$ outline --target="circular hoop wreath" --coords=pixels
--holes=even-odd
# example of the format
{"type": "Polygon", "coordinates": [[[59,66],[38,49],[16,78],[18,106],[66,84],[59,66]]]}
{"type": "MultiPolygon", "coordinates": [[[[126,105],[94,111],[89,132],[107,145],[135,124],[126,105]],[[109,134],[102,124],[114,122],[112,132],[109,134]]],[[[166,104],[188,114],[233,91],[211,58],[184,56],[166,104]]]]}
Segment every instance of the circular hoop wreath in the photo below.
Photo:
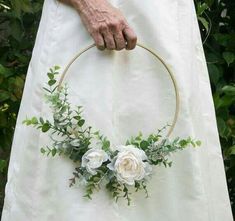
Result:
{"type": "Polygon", "coordinates": [[[135,136],[128,139],[125,144],[121,144],[117,146],[113,146],[109,139],[98,131],[94,131],[92,127],[86,124],[86,121],[82,115],[83,110],[83,106],[77,106],[73,108],[68,99],[69,89],[67,84],[63,84],[64,79],[71,65],[84,53],[95,46],[95,44],[90,45],[77,54],[68,64],[57,82],[57,76],[59,76],[59,66],[55,66],[47,72],[48,79],[47,86],[42,88],[45,92],[45,102],[49,103],[51,112],[53,119],[49,120],[42,117],[35,116],[30,118],[26,118],[22,123],[33,126],[44,133],[50,135],[51,143],[40,149],[42,154],[48,156],[65,156],[77,164],[69,185],[71,187],[78,181],[79,186],[84,189],[84,197],[91,199],[92,194],[102,188],[106,189],[116,201],[121,197],[125,198],[130,206],[131,198],[131,194],[133,194],[133,186],[135,191],[143,190],[148,198],[147,184],[153,174],[153,167],[162,164],[166,167],[171,167],[172,163],[167,157],[172,153],[184,149],[189,146],[196,147],[201,145],[201,141],[192,139],[191,137],[183,138],[177,137],[170,140],[169,137],[173,130],[178,119],[179,107],[179,95],[176,81],[172,73],[167,65],[160,56],[142,44],[137,43],[137,46],[149,52],[158,60],[163,64],[169,74],[174,86],[176,102],[174,116],[172,124],[164,126],[163,128],[159,129],[145,137],[141,132],[135,136]],[[163,136],[162,132],[168,128],[167,136],[163,136]]]}

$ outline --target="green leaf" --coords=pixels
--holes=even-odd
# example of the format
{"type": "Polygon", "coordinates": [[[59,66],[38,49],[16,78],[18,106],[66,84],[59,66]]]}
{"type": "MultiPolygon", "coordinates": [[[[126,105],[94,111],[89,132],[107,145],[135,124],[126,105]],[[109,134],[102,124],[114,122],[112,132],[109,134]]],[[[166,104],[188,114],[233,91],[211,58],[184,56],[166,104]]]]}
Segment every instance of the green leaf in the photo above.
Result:
{"type": "Polygon", "coordinates": [[[31,125],[31,120],[27,119],[26,119],[22,121],[22,123],[28,125],[26,126],[31,125]]]}
{"type": "Polygon", "coordinates": [[[221,55],[216,53],[207,53],[206,55],[206,59],[209,64],[213,64],[214,62],[214,64],[219,62],[223,59],[221,59],[221,55]]]}
{"type": "Polygon", "coordinates": [[[223,52],[222,55],[226,62],[228,66],[235,61],[235,54],[231,52],[223,52]]]}
{"type": "Polygon", "coordinates": [[[1,173],[4,172],[5,168],[6,170],[7,165],[7,161],[5,160],[0,160],[0,171],[1,173]]]}
{"type": "Polygon", "coordinates": [[[79,125],[77,126],[81,126],[80,127],[84,125],[85,121],[86,120],[83,119],[79,120],[77,124],[79,125]]]}
{"type": "Polygon", "coordinates": [[[208,64],[208,69],[210,77],[211,82],[215,85],[217,84],[219,80],[221,75],[220,71],[216,65],[214,64],[208,64]]]}
{"type": "Polygon", "coordinates": [[[205,0],[205,1],[209,8],[214,2],[214,0],[205,0]]]}
{"type": "Polygon", "coordinates": [[[5,76],[3,77],[8,77],[12,75],[14,75],[14,71],[13,73],[9,68],[4,67],[1,63],[0,65],[0,75],[5,76]]]}
{"type": "Polygon", "coordinates": [[[0,102],[2,102],[8,100],[10,97],[10,93],[7,91],[0,90],[0,102]]]}
{"type": "Polygon", "coordinates": [[[36,117],[34,117],[31,119],[31,123],[34,124],[38,124],[38,121],[36,117]]]}
{"type": "Polygon", "coordinates": [[[13,20],[11,23],[11,30],[10,28],[11,32],[10,30],[11,33],[10,33],[13,38],[19,42],[21,42],[23,36],[22,27],[22,26],[19,20],[13,20]]]}
{"type": "Polygon", "coordinates": [[[235,145],[231,146],[228,150],[229,154],[231,155],[235,155],[235,145]]]}
{"type": "Polygon", "coordinates": [[[42,127],[42,132],[46,132],[50,129],[50,125],[48,123],[44,123],[42,127]]]}
{"type": "Polygon", "coordinates": [[[228,134],[229,133],[228,128],[225,121],[223,119],[219,117],[217,117],[217,123],[220,136],[226,138],[228,134]]]}
{"type": "MultiPolygon", "coordinates": [[[[73,118],[79,121],[81,118],[81,116],[74,116],[73,118]]],[[[94,134],[95,134],[95,133],[94,132],[94,134]]]]}
{"type": "Polygon", "coordinates": [[[103,142],[103,149],[105,150],[109,149],[110,145],[110,141],[106,140],[103,142]]]}
{"type": "Polygon", "coordinates": [[[54,66],[54,69],[55,71],[60,69],[60,66],[56,66],[58,65],[54,66]]]}
{"type": "Polygon", "coordinates": [[[224,92],[228,95],[235,96],[235,86],[229,85],[227,85],[223,87],[222,90],[224,92]]]}
{"type": "Polygon", "coordinates": [[[204,17],[200,17],[199,15],[198,20],[202,23],[203,27],[206,29],[207,33],[209,29],[209,23],[204,17]]]}
{"type": "Polygon", "coordinates": [[[195,145],[201,146],[202,142],[199,140],[198,139],[195,143],[197,144],[195,145]]]}
{"type": "Polygon", "coordinates": [[[24,80],[20,77],[16,76],[14,80],[14,86],[16,86],[16,87],[21,89],[22,87],[23,89],[24,84],[24,80]]]}
{"type": "Polygon", "coordinates": [[[142,140],[140,143],[141,150],[142,148],[144,150],[148,148],[149,144],[146,140],[142,140]]]}
{"type": "Polygon", "coordinates": [[[49,86],[51,86],[55,84],[56,82],[56,80],[52,79],[54,80],[49,80],[48,83],[49,86]]]}
{"type": "Polygon", "coordinates": [[[54,148],[51,150],[52,156],[55,156],[57,152],[57,150],[58,149],[54,148]]]}
{"type": "Polygon", "coordinates": [[[47,73],[47,77],[48,75],[49,79],[53,80],[51,79],[54,79],[54,74],[52,73],[47,73]]]}
{"type": "Polygon", "coordinates": [[[208,5],[206,3],[202,3],[200,2],[198,3],[197,4],[197,15],[199,15],[199,16],[203,14],[206,9],[208,9],[208,5]]]}
{"type": "Polygon", "coordinates": [[[21,13],[24,12],[31,13],[33,12],[32,7],[30,0],[13,0],[12,3],[12,5],[14,9],[15,10],[18,17],[20,17],[21,13]]]}
{"type": "Polygon", "coordinates": [[[43,87],[44,90],[50,93],[51,93],[51,91],[45,87],[43,87]]]}
{"type": "Polygon", "coordinates": [[[179,141],[180,146],[183,147],[187,145],[188,144],[187,140],[182,139],[182,140],[179,141]]]}
{"type": "Polygon", "coordinates": [[[41,124],[44,124],[44,121],[42,117],[40,117],[39,120],[41,124]]]}
{"type": "Polygon", "coordinates": [[[46,151],[44,148],[41,148],[40,151],[43,155],[46,151]]]}
{"type": "Polygon", "coordinates": [[[226,47],[227,46],[228,46],[230,39],[231,41],[231,36],[228,34],[217,33],[213,35],[215,36],[214,37],[215,39],[218,43],[219,44],[226,47]]]}

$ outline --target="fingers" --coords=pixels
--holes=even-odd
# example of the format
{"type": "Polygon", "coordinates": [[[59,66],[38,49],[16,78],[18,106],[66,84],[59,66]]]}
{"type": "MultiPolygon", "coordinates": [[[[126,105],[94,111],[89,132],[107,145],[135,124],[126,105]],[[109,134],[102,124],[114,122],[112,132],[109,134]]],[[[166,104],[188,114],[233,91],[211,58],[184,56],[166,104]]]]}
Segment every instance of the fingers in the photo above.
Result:
{"type": "Polygon", "coordinates": [[[135,48],[137,41],[137,37],[133,30],[128,26],[126,26],[123,31],[123,34],[127,43],[126,45],[126,49],[129,50],[131,50],[135,48]]]}
{"type": "Polygon", "coordinates": [[[93,38],[98,49],[102,50],[106,49],[111,50],[121,50],[125,48],[128,50],[131,50],[135,48],[137,41],[137,37],[133,30],[127,25],[120,25],[116,26],[112,25],[111,28],[108,26],[103,25],[90,34],[93,38]]]}
{"type": "Polygon", "coordinates": [[[92,36],[95,42],[96,46],[99,50],[104,50],[106,46],[105,47],[105,42],[103,36],[98,32],[94,33],[93,32],[92,36]]]}
{"type": "Polygon", "coordinates": [[[118,33],[114,35],[114,39],[116,47],[116,50],[121,50],[125,48],[126,48],[126,42],[124,37],[122,33],[123,32],[118,32],[118,33]]]}
{"type": "Polygon", "coordinates": [[[112,50],[116,49],[115,41],[112,33],[108,31],[103,34],[103,35],[105,43],[107,49],[112,50]]]}
{"type": "Polygon", "coordinates": [[[99,27],[97,31],[93,32],[92,36],[98,49],[100,49],[102,50],[106,48],[110,50],[112,50],[116,49],[116,46],[114,38],[112,33],[107,26],[103,25],[99,27]]]}
{"type": "Polygon", "coordinates": [[[121,50],[125,48],[128,50],[131,50],[135,48],[137,41],[137,37],[133,30],[131,28],[127,27],[126,28],[120,31],[118,31],[113,34],[112,32],[108,31],[105,32],[101,35],[99,36],[103,36],[103,41],[106,48],[110,50],[121,50]]]}

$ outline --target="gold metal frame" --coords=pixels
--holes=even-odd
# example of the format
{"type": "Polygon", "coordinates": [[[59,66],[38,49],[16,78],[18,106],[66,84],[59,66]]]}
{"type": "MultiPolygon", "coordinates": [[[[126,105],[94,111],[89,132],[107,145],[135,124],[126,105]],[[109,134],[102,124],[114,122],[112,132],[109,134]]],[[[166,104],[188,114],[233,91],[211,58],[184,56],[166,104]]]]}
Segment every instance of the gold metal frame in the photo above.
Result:
{"type": "MultiPolygon", "coordinates": [[[[169,137],[175,127],[178,118],[179,112],[179,107],[180,103],[179,94],[177,83],[175,78],[173,74],[168,66],[160,56],[155,53],[155,52],[143,45],[139,43],[137,43],[137,46],[146,50],[149,52],[157,59],[162,63],[167,70],[170,76],[174,86],[176,101],[174,117],[172,124],[170,124],[170,128],[166,136],[167,137],[169,137]]],[[[59,89],[62,85],[64,79],[71,65],[83,54],[90,49],[97,46],[94,44],[92,44],[87,47],[79,52],[76,56],[74,56],[70,62],[69,62],[65,68],[59,81],[58,88],[59,89]]]]}

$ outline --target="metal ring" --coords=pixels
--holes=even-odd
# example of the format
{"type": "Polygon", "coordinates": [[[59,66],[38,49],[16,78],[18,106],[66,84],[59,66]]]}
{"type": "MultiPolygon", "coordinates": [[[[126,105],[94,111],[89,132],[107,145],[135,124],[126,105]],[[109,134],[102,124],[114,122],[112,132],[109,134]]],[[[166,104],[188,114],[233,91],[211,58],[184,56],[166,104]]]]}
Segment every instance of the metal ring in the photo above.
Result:
{"type": "MultiPolygon", "coordinates": [[[[167,137],[169,137],[175,127],[178,118],[179,112],[179,107],[180,103],[179,94],[177,83],[175,78],[167,64],[166,64],[162,58],[150,49],[143,45],[139,43],[135,44],[139,47],[144,49],[151,53],[152,55],[162,63],[167,70],[170,76],[174,86],[176,101],[174,117],[172,123],[171,125],[170,123],[170,128],[166,136],[167,137]]],[[[97,46],[94,44],[92,44],[87,47],[79,52],[76,56],[73,57],[71,61],[67,64],[64,70],[60,79],[59,80],[58,89],[61,88],[63,81],[71,65],[83,54],[90,49],[97,46]]]]}

